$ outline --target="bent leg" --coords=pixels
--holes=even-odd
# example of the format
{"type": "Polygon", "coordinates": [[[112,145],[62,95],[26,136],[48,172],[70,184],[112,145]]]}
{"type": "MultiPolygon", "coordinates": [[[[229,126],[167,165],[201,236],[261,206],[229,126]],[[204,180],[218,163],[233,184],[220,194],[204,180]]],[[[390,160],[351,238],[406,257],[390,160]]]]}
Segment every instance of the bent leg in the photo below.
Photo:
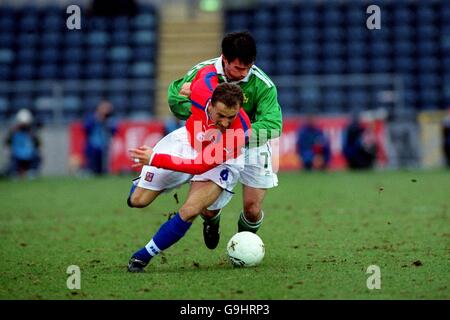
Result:
{"type": "Polygon", "coordinates": [[[240,217],[238,223],[238,231],[248,231],[256,233],[260,227],[263,221],[264,215],[262,208],[262,204],[264,197],[266,193],[266,189],[256,188],[250,187],[243,184],[243,207],[245,209],[241,212],[240,217]]]}
{"type": "Polygon", "coordinates": [[[187,199],[185,203],[180,210],[180,215],[184,221],[192,222],[196,216],[203,212],[203,210],[215,202],[222,192],[222,189],[218,185],[211,181],[193,181],[191,184],[191,188],[187,199]]]}
{"type": "Polygon", "coordinates": [[[155,198],[163,191],[158,191],[146,189],[140,187],[136,187],[129,198],[128,204],[132,207],[139,208],[143,208],[147,206],[154,201],[155,198]]]}

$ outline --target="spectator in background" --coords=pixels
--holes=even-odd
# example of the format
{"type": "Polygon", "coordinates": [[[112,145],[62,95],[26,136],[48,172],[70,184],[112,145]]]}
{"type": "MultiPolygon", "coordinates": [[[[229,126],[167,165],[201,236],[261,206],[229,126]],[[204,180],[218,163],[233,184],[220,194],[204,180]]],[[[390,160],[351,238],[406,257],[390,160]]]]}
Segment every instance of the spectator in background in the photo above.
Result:
{"type": "Polygon", "coordinates": [[[443,123],[442,134],[443,150],[447,167],[450,168],[450,109],[449,107],[447,116],[444,120],[443,123]]]}
{"type": "Polygon", "coordinates": [[[330,160],[330,146],[329,141],[323,132],[315,123],[313,117],[308,116],[304,125],[300,129],[298,133],[297,144],[296,149],[303,164],[303,168],[307,170],[318,169],[322,170],[327,168],[330,160]]]}
{"type": "Polygon", "coordinates": [[[373,167],[376,156],[376,146],[373,134],[369,129],[365,129],[359,121],[359,117],[355,114],[344,132],[343,147],[343,152],[350,169],[369,169],[373,167]]]}
{"type": "Polygon", "coordinates": [[[109,101],[103,100],[98,105],[95,112],[86,118],[83,125],[85,130],[86,142],[85,149],[86,169],[91,173],[97,175],[101,175],[108,172],[109,147],[112,136],[116,133],[117,129],[116,121],[111,117],[113,113],[113,106],[109,101]]]}
{"type": "Polygon", "coordinates": [[[10,152],[10,162],[8,166],[6,174],[13,177],[21,177],[34,178],[37,174],[41,163],[40,146],[40,141],[35,131],[32,113],[27,109],[20,109],[16,115],[14,125],[8,133],[5,142],[10,152]]]}

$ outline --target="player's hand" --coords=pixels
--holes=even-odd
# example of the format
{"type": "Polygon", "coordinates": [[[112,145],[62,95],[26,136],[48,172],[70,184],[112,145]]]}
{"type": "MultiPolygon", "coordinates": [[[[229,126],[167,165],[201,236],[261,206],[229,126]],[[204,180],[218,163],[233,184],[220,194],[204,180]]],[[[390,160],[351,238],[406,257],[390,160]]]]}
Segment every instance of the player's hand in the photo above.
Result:
{"type": "Polygon", "coordinates": [[[190,97],[191,93],[190,87],[191,83],[192,82],[187,82],[183,84],[180,90],[179,95],[184,96],[188,98],[190,97]]]}
{"type": "Polygon", "coordinates": [[[129,152],[130,156],[134,163],[132,164],[132,168],[138,167],[144,165],[148,165],[150,161],[151,155],[153,154],[153,150],[152,148],[145,145],[138,148],[133,149],[129,149],[129,152]]]}

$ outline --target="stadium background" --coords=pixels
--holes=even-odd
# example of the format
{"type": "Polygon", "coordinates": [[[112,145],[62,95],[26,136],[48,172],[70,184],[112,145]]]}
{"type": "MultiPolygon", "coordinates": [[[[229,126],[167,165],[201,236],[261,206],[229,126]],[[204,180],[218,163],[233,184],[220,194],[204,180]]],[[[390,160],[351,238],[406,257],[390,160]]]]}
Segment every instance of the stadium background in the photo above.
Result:
{"type": "MultiPolygon", "coordinates": [[[[112,172],[128,171],[129,166],[124,149],[144,142],[154,144],[163,134],[164,123],[172,118],[166,102],[167,84],[181,76],[195,63],[220,55],[220,39],[226,31],[248,29],[255,35],[258,47],[257,63],[276,83],[285,120],[283,137],[280,143],[281,169],[295,169],[300,165],[294,148],[295,132],[303,115],[313,113],[318,116],[331,140],[333,153],[332,168],[345,168],[345,162],[340,155],[342,127],[354,112],[360,112],[366,121],[378,121],[377,139],[379,147],[377,167],[389,168],[414,167],[439,167],[443,165],[440,136],[440,124],[450,103],[450,26],[450,3],[446,1],[228,1],[104,1],[66,1],[2,1],[0,8],[0,135],[2,139],[19,108],[30,108],[41,127],[39,132],[43,142],[43,175],[65,175],[75,172],[81,162],[82,135],[76,123],[104,97],[113,102],[116,116],[124,122],[112,148],[112,172]],[[81,7],[81,30],[68,30],[66,7],[75,3],[81,7]],[[381,30],[370,30],[366,28],[367,6],[377,4],[381,10],[381,30]]],[[[7,150],[2,147],[1,166],[5,165],[7,150]]]]}

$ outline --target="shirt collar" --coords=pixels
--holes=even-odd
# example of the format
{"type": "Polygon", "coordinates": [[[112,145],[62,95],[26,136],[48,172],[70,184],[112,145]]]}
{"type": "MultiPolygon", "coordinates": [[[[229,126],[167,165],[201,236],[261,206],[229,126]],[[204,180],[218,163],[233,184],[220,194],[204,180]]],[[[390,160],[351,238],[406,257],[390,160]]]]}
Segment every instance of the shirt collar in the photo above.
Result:
{"type": "Polygon", "coordinates": [[[234,83],[236,84],[242,82],[248,82],[251,75],[252,75],[253,67],[251,68],[250,69],[246,77],[239,81],[233,81],[229,82],[226,77],[223,68],[223,61],[222,56],[220,56],[214,65],[218,74],[221,75],[225,82],[234,83]]]}

